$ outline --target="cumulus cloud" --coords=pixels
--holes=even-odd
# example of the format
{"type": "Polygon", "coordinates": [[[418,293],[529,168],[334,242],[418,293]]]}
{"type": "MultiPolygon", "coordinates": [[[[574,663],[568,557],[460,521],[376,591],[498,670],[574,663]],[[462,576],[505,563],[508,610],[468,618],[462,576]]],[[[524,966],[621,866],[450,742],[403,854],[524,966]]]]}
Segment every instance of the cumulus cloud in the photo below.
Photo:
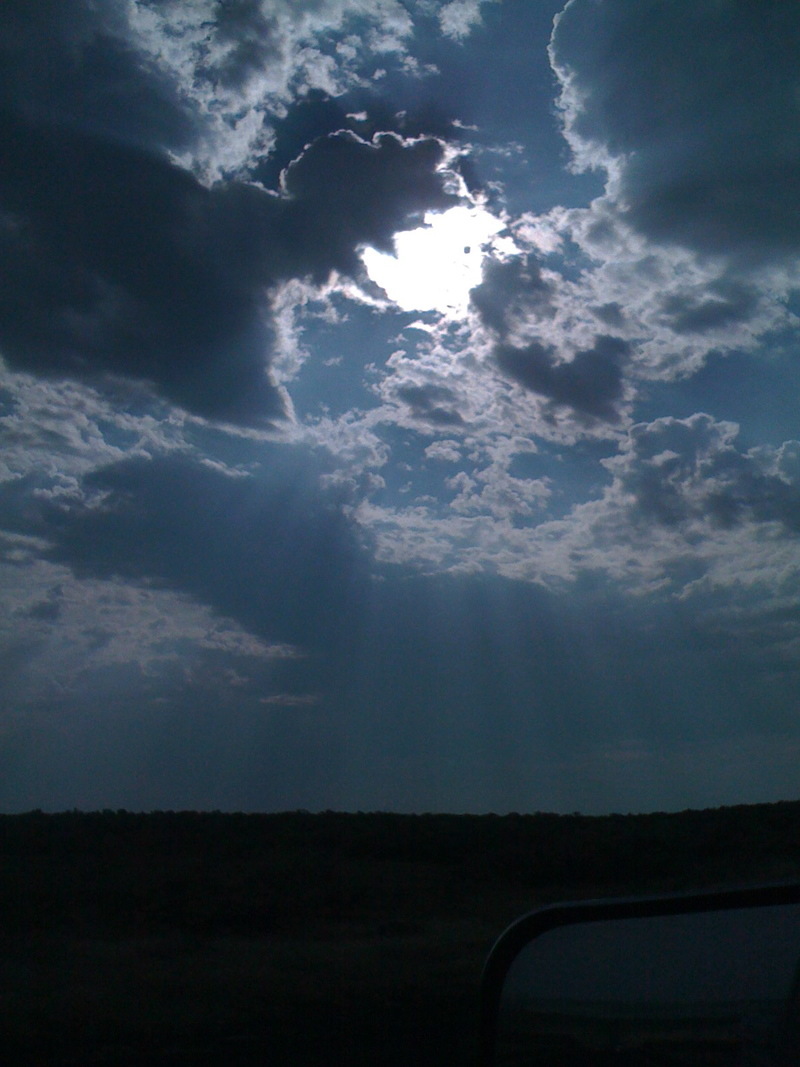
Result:
{"type": "Polygon", "coordinates": [[[702,333],[746,321],[751,318],[758,302],[758,297],[754,287],[721,280],[709,284],[703,295],[676,292],[665,297],[661,304],[661,309],[671,329],[678,334],[702,333]]]}
{"type": "MultiPolygon", "coordinates": [[[[288,132],[283,120],[300,103],[360,90],[362,98],[350,111],[360,111],[366,99],[372,120],[376,106],[389,125],[372,125],[371,132],[396,128],[392,111],[368,96],[376,66],[416,69],[409,48],[414,41],[415,17],[399,0],[221,0],[107,0],[100,6],[88,0],[74,0],[68,11],[55,0],[8,0],[0,13],[0,54],[2,58],[1,97],[31,120],[71,126],[151,149],[164,150],[207,183],[260,167],[268,153],[282,154],[281,134],[288,132]]],[[[292,159],[314,138],[346,125],[343,108],[340,122],[316,130],[296,146],[292,159]]],[[[480,17],[465,11],[455,21],[465,33],[480,17]]]]}
{"type": "Polygon", "coordinates": [[[475,472],[471,477],[463,471],[446,481],[446,486],[457,494],[449,504],[453,512],[465,515],[491,515],[495,520],[516,524],[526,521],[532,516],[541,516],[551,494],[551,490],[546,479],[522,478],[512,475],[504,458],[500,458],[475,472]]]}
{"type": "Polygon", "coordinates": [[[608,464],[618,472],[620,490],[632,498],[632,513],[667,526],[674,526],[700,520],[718,527],[729,528],[749,522],[780,524],[787,533],[800,534],[800,479],[796,468],[800,442],[786,442],[779,449],[761,448],[744,454],[737,450],[734,443],[739,429],[733,424],[716,422],[708,415],[698,414],[687,419],[662,418],[651,424],[634,426],[630,433],[630,444],[623,457],[608,464]]]}
{"type": "Polygon", "coordinates": [[[460,462],[462,456],[458,442],[450,439],[444,439],[433,443],[425,449],[425,458],[435,462],[452,463],[460,462]]]}
{"type": "Polygon", "coordinates": [[[800,191],[800,146],[795,133],[800,115],[795,61],[800,43],[800,11],[777,0],[765,4],[701,3],[684,9],[655,0],[630,5],[621,0],[572,0],[556,21],[551,46],[551,62],[562,83],[561,108],[577,167],[606,167],[612,179],[610,191],[625,222],[650,239],[724,257],[736,263],[754,263],[770,258],[796,255],[800,246],[800,225],[795,207],[800,191]]]}
{"type": "Polygon", "coordinates": [[[448,183],[439,169],[444,160],[444,147],[440,141],[430,138],[405,141],[395,134],[380,134],[371,142],[366,142],[348,131],[316,140],[284,173],[283,187],[290,200],[288,211],[298,230],[289,237],[302,239],[309,244],[302,254],[312,260],[319,245],[325,273],[333,267],[350,272],[358,270],[360,265],[354,249],[365,244],[387,251],[393,250],[393,237],[396,232],[420,223],[426,210],[443,210],[456,204],[459,197],[447,189],[448,183]]]}
{"type": "Polygon", "coordinates": [[[536,321],[531,332],[555,345],[569,340],[573,346],[582,347],[600,324],[634,344],[627,377],[633,385],[642,380],[668,380],[693,374],[702,368],[711,353],[758,350],[766,335],[798,326],[789,301],[795,283],[792,269],[775,267],[747,273],[684,248],[658,246],[623,223],[614,202],[606,196],[594,201],[589,208],[558,212],[560,231],[576,243],[588,260],[577,277],[564,277],[554,289],[552,318],[536,321]]]}
{"type": "Polygon", "coordinates": [[[756,352],[766,336],[798,327],[791,300],[800,278],[800,237],[794,205],[800,173],[800,147],[795,136],[798,114],[794,57],[800,37],[800,18],[793,6],[772,2],[760,6],[702,3],[687,10],[655,0],[630,6],[621,0],[571,0],[555,21],[549,48],[550,62],[560,84],[558,107],[575,171],[596,171],[605,181],[605,190],[586,207],[555,207],[542,217],[519,220],[517,240],[528,238],[549,268],[538,273],[550,291],[532,290],[543,301],[507,315],[502,299],[479,311],[484,325],[517,350],[537,342],[549,350],[589,350],[597,328],[619,336],[632,345],[623,374],[626,393],[633,399],[643,382],[677,380],[699,372],[712,353],[756,352]]]}
{"type": "Polygon", "coordinates": [[[797,563],[800,493],[796,467],[797,442],[787,442],[778,448],[765,446],[743,451],[737,448],[738,426],[698,413],[686,419],[666,417],[632,427],[617,455],[603,462],[614,478],[597,499],[576,505],[564,519],[542,523],[532,534],[527,547],[529,560],[536,560],[542,580],[547,584],[594,574],[639,594],[695,599],[707,604],[713,595],[728,626],[738,613],[757,611],[759,603],[784,601],[794,614],[800,605],[800,568],[797,563]]]}
{"type": "Polygon", "coordinates": [[[452,0],[444,5],[438,15],[443,34],[456,39],[461,39],[469,34],[481,21],[481,4],[487,0],[452,0]]]}
{"type": "Polygon", "coordinates": [[[218,693],[233,683],[241,686],[249,679],[262,686],[286,665],[300,659],[300,650],[292,646],[267,642],[243,629],[234,619],[216,613],[187,594],[124,582],[116,579],[76,578],[67,567],[29,555],[17,559],[16,565],[4,558],[1,563],[6,614],[0,628],[0,657],[6,665],[5,682],[16,703],[24,705],[89,692],[98,679],[118,671],[130,671],[151,694],[167,679],[190,681],[190,675],[199,671],[206,675],[206,688],[218,693]],[[238,683],[231,677],[236,670],[238,683]]]}
{"type": "Polygon", "coordinates": [[[153,404],[144,389],[118,388],[106,397],[78,382],[41,380],[33,375],[5,372],[0,367],[0,384],[7,400],[0,416],[3,451],[0,461],[0,482],[33,475],[39,485],[60,486],[62,494],[72,492],[81,476],[94,468],[135,456],[148,456],[187,449],[184,420],[153,404]]]}
{"type": "Polygon", "coordinates": [[[610,477],[593,498],[573,503],[561,518],[548,517],[547,508],[559,483],[547,477],[514,477],[509,457],[500,451],[493,462],[454,473],[446,480],[452,496],[447,513],[423,504],[401,510],[362,503],[357,516],[373,537],[378,559],[432,571],[497,574],[554,589],[613,588],[648,597],[692,604],[698,625],[721,634],[759,632],[774,653],[794,663],[800,650],[795,629],[800,602],[800,568],[797,554],[800,531],[800,445],[795,441],[743,450],[738,445],[738,426],[701,413],[685,419],[667,417],[635,425],[621,437],[617,454],[601,461],[610,477]],[[774,609],[778,613],[770,629],[762,613],[774,609]]]}
{"type": "Polygon", "coordinates": [[[0,344],[8,364],[14,368],[92,380],[107,375],[150,380],[172,400],[200,414],[246,422],[282,414],[280,398],[266,376],[265,343],[253,282],[215,259],[227,231],[219,219],[229,200],[222,194],[210,193],[173,165],[134,148],[70,131],[46,131],[6,118],[3,134],[13,144],[0,184],[0,198],[14,218],[3,228],[0,255],[6,283],[0,308],[0,344]]]}
{"type": "Polygon", "coordinates": [[[270,118],[280,116],[293,99],[318,90],[335,97],[356,86],[368,86],[377,69],[414,63],[407,47],[415,26],[412,17],[399,0],[244,0],[222,4],[215,0],[171,0],[163,4],[140,0],[131,9],[131,27],[138,47],[177,87],[182,96],[204,121],[203,137],[180,155],[185,163],[211,179],[254,167],[274,142],[270,118]]]}
{"type": "MultiPolygon", "coordinates": [[[[348,130],[369,141],[378,133],[394,132],[406,138],[433,137],[448,141],[459,140],[459,127],[443,113],[421,104],[397,111],[388,100],[366,87],[335,97],[321,90],[312,90],[289,103],[284,112],[272,118],[273,139],[268,153],[253,159],[247,170],[251,178],[271,189],[279,189],[281,173],[290,163],[301,155],[307,146],[320,138],[339,131],[348,130]]],[[[461,174],[466,165],[464,156],[452,160],[453,171],[461,174]]]]}

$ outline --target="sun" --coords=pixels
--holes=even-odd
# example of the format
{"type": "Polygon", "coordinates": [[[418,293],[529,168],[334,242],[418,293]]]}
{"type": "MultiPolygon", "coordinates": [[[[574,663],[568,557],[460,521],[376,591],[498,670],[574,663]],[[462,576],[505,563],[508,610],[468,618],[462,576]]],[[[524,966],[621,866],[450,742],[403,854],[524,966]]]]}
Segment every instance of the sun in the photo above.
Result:
{"type": "Polygon", "coordinates": [[[481,207],[458,206],[441,213],[427,212],[421,227],[395,235],[395,254],[382,253],[370,247],[363,250],[362,258],[369,277],[384,290],[389,298],[403,310],[436,311],[447,316],[460,316],[466,313],[469,303],[469,291],[481,282],[483,261],[488,246],[504,227],[504,222],[481,207]]]}

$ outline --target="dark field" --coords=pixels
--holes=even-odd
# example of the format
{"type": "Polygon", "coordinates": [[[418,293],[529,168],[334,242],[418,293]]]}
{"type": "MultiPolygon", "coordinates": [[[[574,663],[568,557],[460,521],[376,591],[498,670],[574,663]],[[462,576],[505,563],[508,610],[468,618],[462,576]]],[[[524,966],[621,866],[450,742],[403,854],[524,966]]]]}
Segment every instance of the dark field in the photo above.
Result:
{"type": "Polygon", "coordinates": [[[477,992],[483,959],[502,928],[526,910],[555,899],[667,891],[800,877],[800,803],[785,803],[665,815],[631,816],[412,816],[377,814],[64,813],[0,816],[0,919],[3,941],[0,963],[0,1037],[8,1064],[219,1064],[332,1065],[469,1064],[474,1060],[477,992]]]}

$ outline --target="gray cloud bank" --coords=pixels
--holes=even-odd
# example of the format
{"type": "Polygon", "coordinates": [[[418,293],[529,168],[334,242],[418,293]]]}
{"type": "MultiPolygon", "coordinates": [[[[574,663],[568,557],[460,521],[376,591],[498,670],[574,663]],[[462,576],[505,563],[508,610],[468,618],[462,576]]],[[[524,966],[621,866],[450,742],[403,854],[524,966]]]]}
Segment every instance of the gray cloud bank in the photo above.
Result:
{"type": "Polygon", "coordinates": [[[800,20],[796,6],[783,3],[701,3],[679,7],[659,0],[630,4],[622,0],[571,0],[557,20],[551,47],[553,65],[562,80],[567,133],[580,165],[600,165],[615,160],[613,190],[623,218],[646,237],[749,264],[798,252],[800,222],[795,206],[800,195],[800,148],[796,134],[800,110],[796,91],[800,20]]]}

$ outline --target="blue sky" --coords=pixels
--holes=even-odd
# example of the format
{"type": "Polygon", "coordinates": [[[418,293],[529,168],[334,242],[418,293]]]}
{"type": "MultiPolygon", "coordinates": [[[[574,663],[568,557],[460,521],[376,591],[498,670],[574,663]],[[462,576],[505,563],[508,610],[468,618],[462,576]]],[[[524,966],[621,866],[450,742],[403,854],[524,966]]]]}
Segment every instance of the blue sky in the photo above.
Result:
{"type": "Polygon", "coordinates": [[[795,798],[800,790],[800,478],[798,333],[800,13],[787,3],[458,0],[189,0],[19,1],[0,11],[0,124],[7,152],[0,170],[0,578],[4,609],[0,626],[0,806],[8,811],[81,807],[448,811],[646,811],[795,798]]]}

